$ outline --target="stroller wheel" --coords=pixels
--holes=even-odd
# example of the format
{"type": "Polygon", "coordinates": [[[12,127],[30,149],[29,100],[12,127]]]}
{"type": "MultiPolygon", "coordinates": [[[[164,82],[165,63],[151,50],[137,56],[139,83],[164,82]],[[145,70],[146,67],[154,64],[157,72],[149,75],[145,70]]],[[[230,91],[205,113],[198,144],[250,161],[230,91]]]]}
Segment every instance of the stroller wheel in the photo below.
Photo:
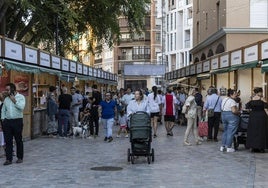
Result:
{"type": "Polygon", "coordinates": [[[127,156],[128,154],[127,158],[128,162],[130,162],[131,154],[130,153],[130,149],[128,149],[128,151],[127,156]]]}
{"type": "Polygon", "coordinates": [[[149,156],[147,156],[147,161],[149,165],[151,161],[151,157],[149,156]]]}
{"type": "Polygon", "coordinates": [[[151,159],[153,163],[154,161],[154,149],[152,147],[151,152],[151,159]]]}

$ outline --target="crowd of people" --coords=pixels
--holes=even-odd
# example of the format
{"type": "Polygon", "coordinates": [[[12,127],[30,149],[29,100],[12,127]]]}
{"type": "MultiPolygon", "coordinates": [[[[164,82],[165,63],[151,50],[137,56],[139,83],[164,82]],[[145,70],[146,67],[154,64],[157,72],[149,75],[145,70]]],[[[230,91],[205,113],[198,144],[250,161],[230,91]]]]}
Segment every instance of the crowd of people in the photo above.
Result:
{"type": "MultiPolygon", "coordinates": [[[[262,88],[255,88],[249,102],[242,108],[241,101],[238,94],[241,92],[229,88],[225,97],[218,93],[218,89],[211,86],[207,91],[206,97],[202,95],[198,88],[189,88],[187,93],[183,87],[168,88],[165,94],[154,85],[149,92],[139,89],[133,92],[131,88],[121,89],[117,92],[107,92],[102,96],[96,85],[92,85],[92,95],[88,93],[82,94],[74,87],[71,88],[69,93],[67,87],[62,87],[60,95],[56,95],[56,87],[50,86],[47,98],[47,133],[62,138],[66,138],[70,136],[74,136],[73,127],[79,127],[85,121],[88,125],[88,137],[90,138],[99,136],[99,127],[101,123],[105,129],[104,141],[110,142],[113,141],[113,125],[119,125],[116,137],[120,137],[123,131],[125,137],[128,137],[130,124],[129,121],[131,114],[141,111],[148,113],[151,118],[151,124],[154,138],[158,138],[158,125],[164,123],[167,137],[172,137],[174,125],[187,126],[185,131],[183,144],[186,146],[192,145],[189,134],[193,133],[195,145],[200,145],[204,140],[198,133],[198,124],[202,121],[208,121],[208,129],[207,142],[218,142],[218,136],[220,124],[222,124],[223,130],[219,151],[234,152],[233,143],[233,139],[239,125],[240,120],[239,115],[243,110],[249,112],[249,119],[247,135],[247,146],[253,152],[264,152],[268,147],[268,105],[263,96],[262,88]]],[[[1,124],[0,131],[3,130],[5,140],[6,162],[3,164],[8,165],[12,163],[13,137],[16,139],[18,163],[23,161],[22,125],[23,111],[25,104],[25,100],[23,96],[17,92],[14,84],[10,84],[6,86],[6,95],[0,95],[2,103],[1,108],[1,124]]]]}

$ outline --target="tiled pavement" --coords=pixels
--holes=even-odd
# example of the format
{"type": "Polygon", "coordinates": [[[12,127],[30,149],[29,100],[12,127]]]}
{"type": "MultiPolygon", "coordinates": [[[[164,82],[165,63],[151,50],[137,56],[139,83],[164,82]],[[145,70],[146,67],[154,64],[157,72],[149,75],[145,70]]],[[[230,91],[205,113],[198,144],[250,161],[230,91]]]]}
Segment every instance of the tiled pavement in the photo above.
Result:
{"type": "MultiPolygon", "coordinates": [[[[196,187],[237,188],[252,187],[261,188],[268,187],[268,154],[253,154],[246,150],[241,146],[239,151],[234,153],[222,153],[218,151],[220,143],[206,142],[199,146],[183,146],[183,135],[186,127],[174,127],[174,137],[166,137],[163,124],[159,128],[158,138],[153,139],[152,146],[155,150],[155,162],[149,165],[144,157],[140,157],[136,160],[134,165],[127,162],[127,150],[130,146],[129,139],[125,138],[114,138],[114,141],[110,143],[105,143],[102,136],[95,139],[70,139],[47,138],[43,137],[25,142],[25,156],[24,163],[20,164],[13,164],[9,166],[0,166],[0,188],[18,187],[23,188],[29,188],[44,187],[48,188],[73,187],[77,188],[82,187],[107,187],[124,188],[128,187],[133,188],[140,187],[151,188],[189,188],[196,187]],[[94,171],[90,169],[93,167],[100,167],[102,166],[111,166],[124,168],[119,171],[94,171]]],[[[3,163],[5,159],[2,155],[0,162],[3,163]]],[[[3,155],[3,150],[0,154],[3,155]]]]}

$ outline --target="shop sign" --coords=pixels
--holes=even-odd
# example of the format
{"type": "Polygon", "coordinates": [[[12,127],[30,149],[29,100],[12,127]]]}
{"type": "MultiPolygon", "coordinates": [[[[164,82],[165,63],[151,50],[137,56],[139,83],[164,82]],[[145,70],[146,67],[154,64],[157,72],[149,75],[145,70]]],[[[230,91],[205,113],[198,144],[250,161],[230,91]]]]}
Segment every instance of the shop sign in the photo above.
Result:
{"type": "Polygon", "coordinates": [[[185,68],[182,68],[181,71],[181,77],[185,77],[186,73],[185,75],[185,68]]]}
{"type": "Polygon", "coordinates": [[[77,64],[77,73],[82,74],[83,74],[83,69],[82,64],[77,64]]]}
{"type": "Polygon", "coordinates": [[[202,63],[198,63],[196,66],[196,73],[199,74],[197,73],[202,73],[202,63]]]}
{"type": "Polygon", "coordinates": [[[42,52],[40,52],[40,65],[47,67],[50,67],[50,55],[46,53],[42,52]]]}
{"type": "Polygon", "coordinates": [[[228,55],[224,55],[220,57],[220,68],[228,67],[229,65],[229,55],[227,54],[228,55]]]}
{"type": "Polygon", "coordinates": [[[8,58],[16,60],[22,61],[22,45],[15,42],[7,41],[6,39],[5,44],[5,57],[8,58]]]}
{"type": "Polygon", "coordinates": [[[83,66],[83,73],[84,75],[88,75],[88,66],[84,65],[83,66]]]}
{"type": "Polygon", "coordinates": [[[93,76],[93,72],[92,67],[88,67],[88,74],[89,76],[93,76]]]}
{"type": "Polygon", "coordinates": [[[55,56],[52,56],[52,68],[59,69],[59,71],[61,66],[60,62],[60,58],[55,56]]]}
{"type": "Polygon", "coordinates": [[[244,59],[245,63],[255,61],[259,60],[258,59],[258,45],[255,45],[247,48],[245,48],[244,55],[244,59]]]}
{"type": "Polygon", "coordinates": [[[93,69],[93,76],[96,77],[97,77],[97,69],[93,69]]]}
{"type": "Polygon", "coordinates": [[[220,68],[219,67],[219,61],[218,56],[217,58],[211,59],[211,68],[212,70],[220,68]]]}
{"type": "Polygon", "coordinates": [[[185,74],[186,76],[190,75],[190,67],[188,65],[185,69],[185,74]]]}
{"type": "Polygon", "coordinates": [[[181,76],[181,72],[179,68],[177,71],[176,69],[177,74],[177,78],[180,78],[181,76]]]}
{"type": "Polygon", "coordinates": [[[69,71],[69,60],[63,59],[62,60],[62,70],[67,71],[69,71]]]}
{"type": "Polygon", "coordinates": [[[190,74],[192,75],[196,74],[196,66],[195,65],[191,65],[190,68],[190,74]]]}
{"type": "Polygon", "coordinates": [[[25,61],[29,63],[36,64],[38,63],[38,59],[37,54],[38,56],[38,51],[36,49],[28,48],[30,47],[25,47],[25,61]]]}
{"type": "Polygon", "coordinates": [[[268,41],[261,44],[262,53],[261,56],[262,56],[261,59],[267,59],[268,57],[268,41]]]}
{"type": "Polygon", "coordinates": [[[70,61],[70,71],[76,73],[76,62],[72,61],[70,61]]]}
{"type": "Polygon", "coordinates": [[[231,65],[235,65],[242,64],[242,50],[237,50],[239,51],[232,52],[231,55],[231,65]]]}
{"type": "Polygon", "coordinates": [[[203,64],[203,72],[207,72],[210,71],[210,61],[205,61],[203,64]]]}

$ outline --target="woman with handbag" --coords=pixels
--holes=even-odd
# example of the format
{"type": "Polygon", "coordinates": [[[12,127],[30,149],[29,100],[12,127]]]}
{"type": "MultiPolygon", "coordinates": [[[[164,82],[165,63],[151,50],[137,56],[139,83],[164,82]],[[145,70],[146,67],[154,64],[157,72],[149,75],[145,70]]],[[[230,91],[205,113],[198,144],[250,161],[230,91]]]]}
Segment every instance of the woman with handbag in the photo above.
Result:
{"type": "Polygon", "coordinates": [[[239,116],[240,112],[238,108],[238,105],[235,100],[237,96],[237,92],[236,91],[232,89],[228,89],[227,95],[228,97],[222,100],[222,121],[224,129],[224,131],[222,135],[222,146],[220,147],[220,151],[222,152],[226,150],[228,152],[235,152],[235,149],[232,148],[232,144],[234,136],[235,132],[236,133],[239,123],[239,116]]]}
{"type": "Polygon", "coordinates": [[[188,139],[189,139],[189,135],[192,130],[196,141],[196,145],[200,145],[201,143],[198,136],[197,121],[197,105],[195,101],[195,89],[193,88],[191,88],[189,92],[189,95],[185,102],[183,112],[185,112],[185,116],[187,119],[187,127],[185,132],[184,141],[184,145],[186,146],[190,146],[191,144],[188,139]]]}

